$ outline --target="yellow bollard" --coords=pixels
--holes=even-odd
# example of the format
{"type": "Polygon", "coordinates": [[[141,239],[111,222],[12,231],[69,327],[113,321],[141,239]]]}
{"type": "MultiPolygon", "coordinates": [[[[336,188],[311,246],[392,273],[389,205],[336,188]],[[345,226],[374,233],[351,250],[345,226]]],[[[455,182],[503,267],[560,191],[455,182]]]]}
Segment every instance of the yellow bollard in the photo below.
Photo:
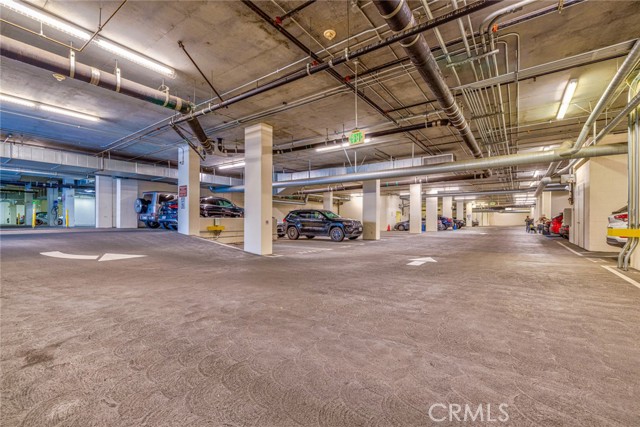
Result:
{"type": "Polygon", "coordinates": [[[68,229],[69,225],[69,219],[68,210],[69,209],[65,210],[65,225],[68,229]]]}
{"type": "Polygon", "coordinates": [[[35,204],[32,209],[32,228],[35,228],[36,226],[36,219],[35,204]]]}

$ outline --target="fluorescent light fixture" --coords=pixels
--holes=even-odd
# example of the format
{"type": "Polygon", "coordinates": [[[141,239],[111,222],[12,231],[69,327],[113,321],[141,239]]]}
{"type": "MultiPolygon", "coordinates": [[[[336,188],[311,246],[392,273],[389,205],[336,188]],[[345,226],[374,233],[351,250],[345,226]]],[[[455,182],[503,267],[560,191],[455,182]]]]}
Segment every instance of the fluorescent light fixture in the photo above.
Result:
{"type": "Polygon", "coordinates": [[[320,152],[336,150],[344,148],[349,147],[349,143],[345,142],[346,143],[329,145],[318,148],[316,148],[316,152],[320,152]]]}
{"type": "Polygon", "coordinates": [[[78,38],[85,41],[90,39],[91,35],[85,31],[79,29],[67,24],[62,21],[33,9],[26,6],[13,0],[0,0],[0,5],[46,25],[78,38]]]}
{"type": "Polygon", "coordinates": [[[243,160],[241,161],[239,161],[231,163],[225,164],[218,166],[218,169],[221,170],[237,168],[244,167],[245,165],[245,161],[243,160]]]}
{"type": "Polygon", "coordinates": [[[371,138],[365,138],[364,143],[368,143],[371,142],[371,138]]]}
{"type": "Polygon", "coordinates": [[[105,50],[114,54],[158,73],[172,77],[175,77],[175,71],[171,68],[154,61],[148,59],[132,51],[119,46],[103,39],[98,39],[96,44],[105,50]]]}
{"type": "Polygon", "coordinates": [[[5,102],[7,102],[31,108],[35,108],[36,107],[36,103],[20,98],[4,94],[0,94],[0,101],[5,102]]]}
{"type": "Polygon", "coordinates": [[[100,121],[98,117],[74,111],[52,106],[42,104],[40,107],[41,110],[54,113],[68,116],[81,119],[95,122],[100,121]]]}
{"type": "Polygon", "coordinates": [[[400,191],[399,196],[409,196],[410,194],[410,192],[401,192],[400,191]]]}
{"type": "Polygon", "coordinates": [[[578,82],[577,78],[569,80],[565,89],[561,104],[556,117],[557,120],[561,120],[564,118],[569,106],[576,89],[578,82]]]}
{"type": "Polygon", "coordinates": [[[10,95],[4,94],[0,94],[0,101],[7,102],[38,110],[49,112],[95,122],[101,119],[97,116],[96,116],[67,109],[51,105],[33,101],[10,95]]]}
{"type": "MultiPolygon", "coordinates": [[[[84,41],[90,40],[92,33],[86,31],[66,23],[61,20],[32,8],[26,6],[13,0],[0,0],[0,5],[32,19],[40,23],[63,32],[84,41]]],[[[147,58],[129,49],[119,46],[100,37],[95,37],[93,42],[103,49],[125,59],[149,69],[172,78],[176,76],[175,70],[160,63],[147,58]]]]}

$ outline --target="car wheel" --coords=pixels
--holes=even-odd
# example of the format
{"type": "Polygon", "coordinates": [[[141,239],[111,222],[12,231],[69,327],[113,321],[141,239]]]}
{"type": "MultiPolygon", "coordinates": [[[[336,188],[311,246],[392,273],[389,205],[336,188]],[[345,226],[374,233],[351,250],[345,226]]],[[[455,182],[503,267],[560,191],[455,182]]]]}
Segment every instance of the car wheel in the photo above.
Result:
{"type": "Polygon", "coordinates": [[[146,213],[148,208],[149,201],[146,200],[142,198],[139,198],[135,200],[134,204],[134,208],[135,212],[140,214],[142,213],[146,213]]]}
{"type": "Polygon", "coordinates": [[[156,229],[160,227],[160,223],[152,221],[146,221],[145,224],[147,228],[156,229]]]}
{"type": "Polygon", "coordinates": [[[404,225],[400,225],[399,227],[398,225],[398,230],[401,231],[405,231],[405,227],[404,225]]]}
{"type": "Polygon", "coordinates": [[[161,223],[161,227],[164,229],[170,230],[170,227],[168,223],[163,223],[165,222],[161,223]]]}
{"type": "Polygon", "coordinates": [[[310,235],[306,235],[304,236],[308,239],[312,239],[316,236],[310,235]]]}
{"type": "Polygon", "coordinates": [[[57,221],[57,225],[63,225],[63,221],[62,219],[58,219],[57,221]]]}
{"type": "Polygon", "coordinates": [[[354,240],[358,239],[359,236],[354,236],[347,238],[350,240],[354,240]]]}
{"type": "Polygon", "coordinates": [[[343,230],[339,227],[335,227],[331,229],[329,234],[330,234],[331,239],[336,242],[340,242],[344,240],[345,235],[343,230]]]}
{"type": "Polygon", "coordinates": [[[169,229],[169,230],[176,231],[177,231],[177,224],[170,224],[168,225],[169,229]]]}
{"type": "Polygon", "coordinates": [[[300,234],[296,227],[292,226],[287,229],[287,237],[291,240],[296,240],[298,239],[300,234]]]}

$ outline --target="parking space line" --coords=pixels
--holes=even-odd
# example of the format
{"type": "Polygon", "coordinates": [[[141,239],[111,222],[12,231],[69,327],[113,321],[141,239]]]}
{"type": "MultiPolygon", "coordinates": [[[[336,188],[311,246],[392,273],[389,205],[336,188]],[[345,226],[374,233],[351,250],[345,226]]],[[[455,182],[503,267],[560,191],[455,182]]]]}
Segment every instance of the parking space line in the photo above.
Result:
{"type": "Polygon", "coordinates": [[[564,248],[578,256],[583,257],[583,254],[580,253],[572,249],[565,245],[560,242],[555,242],[564,248]]]}
{"type": "Polygon", "coordinates": [[[636,287],[640,289],[640,283],[632,279],[617,271],[616,271],[614,267],[606,266],[601,266],[605,269],[619,277],[636,287]]]}

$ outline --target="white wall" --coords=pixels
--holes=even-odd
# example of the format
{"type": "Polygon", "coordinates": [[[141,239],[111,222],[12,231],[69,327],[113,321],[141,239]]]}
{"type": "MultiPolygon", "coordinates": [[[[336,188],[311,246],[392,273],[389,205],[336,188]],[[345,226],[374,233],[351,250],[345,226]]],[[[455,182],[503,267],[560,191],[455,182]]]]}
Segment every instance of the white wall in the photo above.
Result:
{"type": "Polygon", "coordinates": [[[398,207],[401,203],[400,197],[397,195],[382,195],[381,198],[380,225],[381,230],[386,231],[388,226],[393,227],[398,221],[397,213],[398,215],[398,212],[401,219],[401,209],[398,207]]]}
{"type": "Polygon", "coordinates": [[[551,207],[547,217],[552,218],[564,211],[564,209],[570,207],[569,200],[570,193],[565,191],[559,192],[553,191],[555,192],[551,192],[551,207]]]}
{"type": "Polygon", "coordinates": [[[340,207],[339,213],[341,217],[362,221],[362,217],[363,199],[362,195],[353,195],[349,198],[352,200],[346,202],[342,205],[340,207]]]}
{"type": "Polygon", "coordinates": [[[74,209],[75,219],[74,226],[95,226],[95,198],[79,197],[77,195],[74,198],[74,209]]]}
{"type": "Polygon", "coordinates": [[[499,227],[518,226],[522,226],[524,231],[525,219],[529,213],[498,212],[473,212],[472,217],[479,222],[479,226],[494,226],[499,227]]]}

